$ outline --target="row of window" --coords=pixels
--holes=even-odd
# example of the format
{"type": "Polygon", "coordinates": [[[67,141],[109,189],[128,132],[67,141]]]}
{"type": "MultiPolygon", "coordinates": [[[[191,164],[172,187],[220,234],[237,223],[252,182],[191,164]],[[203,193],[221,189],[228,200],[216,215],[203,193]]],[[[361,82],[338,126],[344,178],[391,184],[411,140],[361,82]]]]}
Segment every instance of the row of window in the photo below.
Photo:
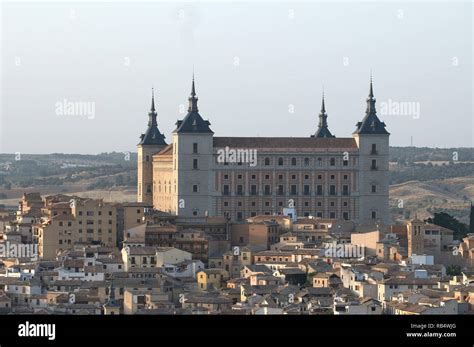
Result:
{"type": "MultiPolygon", "coordinates": [[[[291,185],[289,190],[287,193],[284,185],[277,185],[273,191],[271,185],[264,185],[262,189],[259,190],[257,185],[250,185],[249,191],[245,191],[244,185],[237,185],[234,192],[234,195],[241,196],[247,195],[254,196],[262,195],[269,196],[274,194],[278,196],[296,195],[300,195],[308,196],[312,195],[311,186],[309,185],[303,185],[303,188],[300,194],[298,189],[298,185],[291,185]]],[[[330,196],[338,196],[339,194],[343,196],[350,196],[350,190],[349,185],[343,185],[342,189],[339,193],[336,185],[329,185],[328,194],[330,196]]],[[[325,192],[324,185],[316,185],[314,192],[315,196],[324,196],[325,192]]],[[[229,185],[223,185],[221,192],[223,196],[228,196],[232,195],[231,186],[229,185]]],[[[199,193],[199,185],[195,184],[192,187],[192,193],[199,193]]],[[[371,184],[371,193],[377,193],[377,185],[371,184]]]]}
{"type": "MultiPolygon", "coordinates": [[[[86,224],[89,225],[94,225],[94,220],[86,220],[86,224]]],[[[97,222],[97,224],[101,225],[102,224],[102,220],[100,218],[97,222]]],[[[108,224],[111,225],[113,224],[113,221],[112,220],[108,220],[108,224]]],[[[79,225],[82,225],[84,221],[80,220],[78,222],[79,225]]]]}
{"type": "MultiPolygon", "coordinates": [[[[94,229],[86,229],[86,233],[94,233],[94,229]]],[[[98,228],[97,232],[100,233],[102,233],[102,229],[100,228],[98,228]]],[[[82,229],[78,229],[78,233],[82,233],[83,231],[82,229]]],[[[108,233],[110,234],[112,233],[112,229],[108,229],[108,233]]]]}
{"type": "MultiPolygon", "coordinates": [[[[94,216],[94,211],[86,211],[86,216],[94,216]]],[[[80,216],[83,216],[83,211],[78,211],[78,215],[80,216]]],[[[113,211],[108,211],[108,215],[111,216],[113,215],[113,211]]],[[[103,215],[102,214],[102,211],[98,211],[97,214],[99,216],[103,215]]]]}
{"type": "MultiPolygon", "coordinates": [[[[89,243],[94,241],[98,241],[105,242],[105,239],[95,240],[95,239],[91,237],[87,237],[86,240],[86,242],[90,242],[89,243]]],[[[112,237],[108,237],[107,239],[109,243],[113,242],[113,241],[112,237]]],[[[78,240],[79,243],[83,242],[83,238],[81,236],[78,240]]]]}
{"type": "MultiPolygon", "coordinates": [[[[199,162],[197,158],[193,158],[193,169],[195,170],[199,170],[199,162]]],[[[377,160],[372,158],[371,163],[371,170],[376,170],[378,169],[377,164],[377,160]]],[[[267,157],[267,158],[264,159],[264,166],[271,166],[271,159],[267,157]]],[[[332,166],[336,166],[336,162],[335,158],[331,158],[329,162],[331,167],[332,166]]],[[[317,162],[317,166],[323,167],[323,163],[321,158],[318,158],[317,162]]],[[[310,166],[309,162],[309,158],[305,158],[304,162],[304,166],[310,166]]],[[[343,166],[348,166],[349,161],[347,160],[343,160],[342,163],[343,166]]],[[[292,160],[292,166],[297,166],[296,162],[296,158],[293,158],[295,161],[292,160]]],[[[283,166],[283,163],[280,164],[280,160],[278,166],[283,166]]],[[[227,161],[224,165],[228,165],[227,161]]],[[[238,163],[238,165],[242,165],[242,163],[238,163]]]]}
{"type": "MultiPolygon", "coordinates": [[[[86,220],[86,224],[89,225],[94,225],[94,221],[92,220],[86,220]]],[[[101,225],[102,224],[102,220],[100,218],[97,222],[97,224],[101,225]]],[[[60,221],[59,224],[60,227],[64,226],[64,222],[60,221]]],[[[78,220],[78,224],[81,225],[83,224],[83,222],[82,220],[78,220]]],[[[113,222],[112,220],[108,220],[108,224],[111,225],[113,224],[113,222]]],[[[67,222],[67,226],[72,226],[72,222],[68,221],[70,222],[67,222]]]]}
{"type": "MultiPolygon", "coordinates": [[[[237,185],[235,191],[235,195],[246,195],[247,192],[249,196],[250,195],[271,195],[275,194],[280,196],[291,195],[303,195],[310,196],[313,192],[310,185],[303,185],[301,192],[299,192],[298,185],[290,185],[288,193],[286,190],[284,185],[277,185],[273,190],[271,185],[263,185],[263,189],[259,190],[257,185],[250,185],[248,192],[245,190],[244,185],[237,185]]],[[[316,185],[314,192],[315,195],[321,196],[325,195],[325,189],[324,185],[316,185]]],[[[330,196],[337,196],[338,194],[337,185],[330,185],[327,194],[330,196]]],[[[350,190],[349,185],[343,185],[340,194],[344,196],[350,196],[350,190]]],[[[222,190],[222,194],[226,196],[232,193],[230,185],[223,185],[222,190]]],[[[374,188],[376,191],[376,187],[374,184],[374,188]]]]}
{"type": "MultiPolygon", "coordinates": [[[[156,257],[152,256],[150,258],[149,264],[154,265],[156,263],[155,258],[156,257]]],[[[130,261],[132,265],[136,265],[136,258],[132,256],[130,260],[130,261]]],[[[147,257],[142,257],[142,264],[148,264],[148,262],[147,257]]]]}
{"type": "MultiPolygon", "coordinates": [[[[285,176],[282,174],[278,174],[276,178],[280,181],[284,180],[285,176]]],[[[297,180],[298,179],[298,175],[296,174],[292,174],[288,176],[293,180],[297,180]]],[[[237,174],[236,176],[237,180],[242,180],[244,179],[244,175],[242,174],[237,174]]],[[[268,174],[266,174],[263,176],[265,180],[270,180],[272,175],[268,174]]],[[[310,174],[304,174],[303,177],[304,180],[310,180],[310,174]]],[[[317,180],[323,180],[323,174],[317,174],[316,176],[317,180]]],[[[348,180],[349,178],[349,174],[345,174],[341,176],[343,180],[348,180]]],[[[334,174],[330,174],[329,177],[330,180],[334,180],[336,179],[336,175],[334,174]]],[[[255,180],[257,179],[257,175],[255,174],[251,174],[253,175],[250,175],[251,180],[255,180]]],[[[229,174],[224,174],[223,177],[224,180],[229,180],[229,174]]]]}
{"type": "MultiPolygon", "coordinates": [[[[272,166],[274,161],[277,166],[283,166],[287,165],[294,166],[298,166],[300,165],[308,167],[313,164],[313,160],[309,157],[301,158],[292,157],[288,163],[285,157],[280,157],[275,160],[270,157],[265,157],[261,163],[265,166],[272,166]]],[[[322,158],[318,158],[314,160],[314,165],[320,167],[324,166],[326,161],[322,158]]],[[[329,166],[337,166],[340,161],[333,157],[334,158],[330,158],[328,162],[329,166]]],[[[345,159],[341,159],[342,166],[349,166],[349,160],[345,159]]],[[[223,164],[228,166],[229,162],[224,162],[223,164]]],[[[242,162],[238,162],[237,164],[242,166],[242,162]]],[[[221,164],[217,160],[216,158],[216,164],[221,164]]]]}
{"type": "MultiPolygon", "coordinates": [[[[286,202],[282,201],[278,201],[277,204],[278,207],[282,207],[286,206],[286,202]]],[[[266,207],[270,207],[272,202],[268,200],[264,202],[264,206],[266,207]]],[[[304,207],[310,207],[310,201],[307,200],[303,202],[304,207]]],[[[320,207],[324,206],[322,201],[317,201],[316,205],[318,206],[316,207],[320,207]]],[[[330,207],[334,207],[336,206],[336,202],[334,201],[330,201],[329,204],[330,207]]],[[[222,206],[226,207],[230,206],[229,201],[224,201],[222,206]]],[[[349,204],[348,201],[343,201],[342,204],[343,207],[348,207],[349,204]]],[[[237,207],[241,207],[243,206],[243,202],[242,201],[238,201],[237,203],[237,207]]],[[[250,205],[253,207],[256,207],[256,201],[251,201],[250,205]]],[[[295,206],[299,205],[295,202],[294,206],[295,206]]]]}

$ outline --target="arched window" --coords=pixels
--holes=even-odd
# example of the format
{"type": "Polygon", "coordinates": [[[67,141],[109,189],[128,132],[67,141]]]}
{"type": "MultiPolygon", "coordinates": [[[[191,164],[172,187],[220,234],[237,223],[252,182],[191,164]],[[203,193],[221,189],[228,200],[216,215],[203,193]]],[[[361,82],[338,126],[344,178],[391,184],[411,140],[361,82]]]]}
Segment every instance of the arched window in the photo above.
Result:
{"type": "Polygon", "coordinates": [[[309,158],[304,158],[304,164],[305,166],[309,166],[310,161],[309,158]]]}
{"type": "Polygon", "coordinates": [[[297,159],[296,158],[292,158],[291,161],[292,166],[296,166],[297,164],[297,159]]]}
{"type": "Polygon", "coordinates": [[[317,160],[318,164],[318,166],[322,166],[323,164],[322,158],[318,158],[317,160]]]}
{"type": "Polygon", "coordinates": [[[330,164],[331,166],[335,166],[335,158],[331,158],[330,160],[330,164]]]}
{"type": "Polygon", "coordinates": [[[265,166],[269,166],[270,164],[270,158],[266,157],[264,162],[265,164],[265,166]]]}
{"type": "Polygon", "coordinates": [[[278,160],[278,164],[279,166],[283,166],[283,158],[280,157],[278,160]]]}

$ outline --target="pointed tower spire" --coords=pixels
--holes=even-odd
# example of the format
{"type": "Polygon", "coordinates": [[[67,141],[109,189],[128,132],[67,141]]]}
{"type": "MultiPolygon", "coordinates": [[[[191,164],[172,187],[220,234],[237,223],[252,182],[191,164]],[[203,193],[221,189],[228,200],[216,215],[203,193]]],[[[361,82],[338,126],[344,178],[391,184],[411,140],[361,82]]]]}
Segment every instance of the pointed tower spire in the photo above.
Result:
{"type": "Polygon", "coordinates": [[[155,112],[155,108],[154,95],[154,87],[152,87],[152,96],[151,111],[154,112],[155,112]]]}
{"type": "Polygon", "coordinates": [[[191,96],[196,96],[195,87],[195,80],[194,73],[193,71],[192,84],[191,96]]]}
{"type": "Polygon", "coordinates": [[[373,87],[372,73],[370,77],[370,81],[369,94],[367,100],[367,105],[366,114],[371,114],[375,115],[376,113],[376,106],[375,108],[376,99],[374,98],[373,87]]]}
{"type": "Polygon", "coordinates": [[[189,102],[188,112],[194,112],[192,111],[198,112],[198,110],[197,103],[198,99],[196,95],[195,88],[195,82],[194,73],[193,71],[192,85],[190,97],[188,98],[189,102]]]}
{"type": "Polygon", "coordinates": [[[328,124],[327,123],[327,116],[325,106],[324,90],[322,96],[322,101],[321,108],[319,116],[319,128],[327,128],[328,124]]]}
{"type": "Polygon", "coordinates": [[[374,97],[373,90],[373,86],[372,73],[370,76],[370,84],[369,97],[372,98],[374,97]]]}
{"type": "Polygon", "coordinates": [[[148,113],[149,117],[148,127],[152,126],[156,127],[157,125],[157,113],[155,109],[154,93],[154,89],[152,86],[152,99],[150,112],[148,113]]]}
{"type": "Polygon", "coordinates": [[[323,88],[322,96],[322,100],[321,113],[324,114],[326,113],[325,105],[325,101],[324,90],[323,88]]]}
{"type": "Polygon", "coordinates": [[[318,129],[314,135],[311,136],[313,137],[326,138],[334,137],[336,136],[332,135],[328,128],[327,117],[325,106],[325,100],[324,89],[323,91],[322,96],[321,111],[320,109],[319,120],[318,129]]]}

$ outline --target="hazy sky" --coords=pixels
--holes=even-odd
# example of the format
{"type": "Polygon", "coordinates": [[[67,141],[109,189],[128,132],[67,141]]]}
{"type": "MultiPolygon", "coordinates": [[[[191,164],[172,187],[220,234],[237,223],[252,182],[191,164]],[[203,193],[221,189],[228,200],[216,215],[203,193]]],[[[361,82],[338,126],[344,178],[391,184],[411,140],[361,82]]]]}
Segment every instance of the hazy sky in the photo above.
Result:
{"type": "Polygon", "coordinates": [[[435,2],[413,4],[402,2],[380,4],[365,2],[250,3],[246,2],[219,3],[137,2],[113,3],[4,3],[2,7],[0,152],[43,153],[97,153],[107,151],[135,151],[139,136],[146,128],[150,103],[151,85],[155,86],[159,128],[170,142],[176,119],[184,117],[194,65],[200,114],[210,121],[216,136],[308,136],[316,131],[323,84],[330,130],[339,137],[351,136],[357,122],[364,116],[370,73],[372,69],[379,117],[386,122],[393,146],[409,146],[412,138],[415,146],[473,147],[474,139],[472,72],[472,3],[435,2]],[[93,109],[72,109],[71,114],[61,108],[65,101],[93,109]]]}

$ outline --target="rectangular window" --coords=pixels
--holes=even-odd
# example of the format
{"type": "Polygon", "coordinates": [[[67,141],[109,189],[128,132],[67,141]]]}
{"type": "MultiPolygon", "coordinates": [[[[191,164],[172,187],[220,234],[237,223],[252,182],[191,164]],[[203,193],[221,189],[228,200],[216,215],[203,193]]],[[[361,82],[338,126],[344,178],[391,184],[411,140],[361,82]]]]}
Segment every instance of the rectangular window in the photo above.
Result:
{"type": "Polygon", "coordinates": [[[378,169],[377,164],[377,162],[374,158],[371,162],[371,170],[376,170],[378,169]]]}
{"type": "Polygon", "coordinates": [[[193,159],[193,169],[198,169],[198,159],[193,159]]]}
{"type": "Polygon", "coordinates": [[[196,193],[198,192],[198,185],[193,185],[193,192],[196,193]]]}
{"type": "Polygon", "coordinates": [[[198,143],[193,143],[193,153],[196,154],[198,153],[198,143]]]}
{"type": "Polygon", "coordinates": [[[244,193],[243,185],[237,185],[237,195],[243,195],[244,193]]]}
{"type": "Polygon", "coordinates": [[[281,195],[280,196],[284,195],[284,186],[282,185],[278,185],[277,195],[281,195]]]}
{"type": "Polygon", "coordinates": [[[257,185],[251,185],[251,192],[250,190],[251,195],[257,195],[257,185]]]}
{"type": "Polygon", "coordinates": [[[223,188],[223,195],[230,195],[230,186],[228,185],[224,185],[223,188]]]}
{"type": "Polygon", "coordinates": [[[376,193],[376,185],[372,185],[371,187],[371,191],[372,193],[376,193]]]}
{"type": "Polygon", "coordinates": [[[343,185],[343,195],[345,195],[345,196],[349,195],[349,186],[347,185],[343,185]]]}
{"type": "Polygon", "coordinates": [[[291,185],[291,195],[295,195],[299,194],[297,192],[297,185],[291,185]]]}
{"type": "Polygon", "coordinates": [[[334,196],[335,194],[336,196],[336,186],[334,185],[330,185],[330,193],[329,191],[330,195],[334,196]]]}
{"type": "Polygon", "coordinates": [[[322,196],[323,194],[323,185],[317,185],[317,195],[318,195],[322,196]]]}
{"type": "Polygon", "coordinates": [[[264,195],[271,195],[271,186],[269,185],[265,185],[264,188],[264,195]]]}
{"type": "Polygon", "coordinates": [[[371,147],[371,155],[377,155],[377,148],[376,144],[372,144],[371,147]]]}
{"type": "Polygon", "coordinates": [[[306,195],[310,195],[310,186],[308,185],[304,185],[303,188],[303,194],[306,195]]]}

